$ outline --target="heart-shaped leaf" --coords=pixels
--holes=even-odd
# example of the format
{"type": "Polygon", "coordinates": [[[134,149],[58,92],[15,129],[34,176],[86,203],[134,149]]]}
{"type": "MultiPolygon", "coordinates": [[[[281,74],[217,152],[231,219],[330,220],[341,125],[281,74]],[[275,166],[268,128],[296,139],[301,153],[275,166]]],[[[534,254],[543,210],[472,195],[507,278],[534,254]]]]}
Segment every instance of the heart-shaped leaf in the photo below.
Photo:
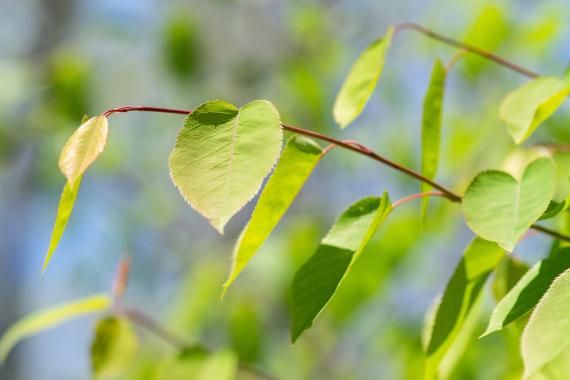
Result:
{"type": "Polygon", "coordinates": [[[556,181],[554,165],[550,159],[542,157],[535,160],[527,166],[520,180],[505,172],[493,170],[481,172],[473,180],[466,191],[462,204],[465,219],[469,227],[478,235],[487,240],[497,242],[501,247],[510,252],[524,233],[546,210],[554,193],[556,181]]]}
{"type": "Polygon", "coordinates": [[[259,100],[251,102],[239,109],[223,101],[213,101],[203,104],[188,116],[184,126],[178,134],[175,147],[170,155],[169,164],[172,180],[188,203],[206,218],[221,234],[229,219],[236,213],[258,192],[263,180],[269,173],[277,160],[281,149],[282,133],[279,113],[270,102],[259,100]]]}
{"type": "Polygon", "coordinates": [[[70,184],[75,182],[95,160],[104,149],[107,141],[108,129],[108,119],[104,116],[98,116],[89,119],[80,126],[73,134],[66,143],[61,153],[59,161],[59,167],[61,171],[65,176],[70,184]]]}

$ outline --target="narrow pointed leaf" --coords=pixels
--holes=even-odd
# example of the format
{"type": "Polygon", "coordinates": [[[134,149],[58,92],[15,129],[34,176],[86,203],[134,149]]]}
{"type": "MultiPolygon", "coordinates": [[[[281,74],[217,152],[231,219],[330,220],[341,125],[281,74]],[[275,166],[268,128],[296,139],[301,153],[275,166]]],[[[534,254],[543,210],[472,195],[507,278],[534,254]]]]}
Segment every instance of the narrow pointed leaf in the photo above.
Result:
{"type": "Polygon", "coordinates": [[[502,103],[500,107],[500,117],[502,121],[506,123],[508,132],[516,143],[519,144],[525,140],[546,120],[556,111],[565,100],[570,92],[570,86],[563,79],[552,77],[541,77],[532,80],[509,94],[502,103]]]}
{"type": "Polygon", "coordinates": [[[291,333],[292,341],[295,342],[302,332],[310,327],[316,318],[333,297],[337,288],[345,277],[352,264],[358,257],[375,231],[391,211],[391,205],[386,193],[381,197],[367,197],[355,203],[342,214],[325,237],[311,258],[299,269],[294,278],[292,293],[292,329],[291,333]]]}
{"type": "Polygon", "coordinates": [[[241,234],[234,250],[232,267],[229,277],[224,285],[224,293],[268,237],[296,197],[321,157],[322,151],[321,147],[311,139],[296,135],[290,138],[282,153],[278,163],[262,192],[250,220],[241,234]]]}
{"type": "MultiPolygon", "coordinates": [[[[441,61],[437,59],[432,70],[430,82],[425,96],[423,105],[422,128],[422,174],[429,179],[434,179],[436,175],[439,161],[442,120],[442,111],[446,77],[446,69],[441,61]]],[[[422,217],[425,215],[430,197],[424,197],[422,200],[422,217]]],[[[431,186],[422,182],[421,187],[421,191],[426,192],[431,190],[431,186]]]]}
{"type": "Polygon", "coordinates": [[[476,234],[485,239],[496,242],[507,251],[511,252],[519,239],[528,229],[546,210],[553,196],[556,184],[555,172],[553,162],[547,158],[538,158],[527,166],[519,181],[506,172],[492,170],[479,173],[473,180],[466,191],[462,204],[465,219],[468,225],[476,234]]]}
{"type": "Polygon", "coordinates": [[[92,371],[95,378],[107,377],[118,374],[128,366],[138,347],[138,340],[133,328],[128,320],[114,317],[106,317],[98,322],[95,328],[95,334],[91,346],[91,359],[92,371]]]}
{"type": "Polygon", "coordinates": [[[440,365],[445,358],[446,354],[461,332],[484,285],[490,273],[499,263],[505,252],[497,244],[476,237],[467,248],[447,285],[432,322],[431,332],[428,337],[425,351],[427,356],[425,374],[425,379],[432,379],[436,378],[440,365]]]}
{"type": "Polygon", "coordinates": [[[108,119],[104,116],[98,116],[89,119],[83,123],[73,134],[66,143],[61,153],[59,161],[59,167],[62,172],[70,183],[74,183],[95,160],[104,149],[107,141],[108,129],[108,119]]]}
{"type": "Polygon", "coordinates": [[[563,272],[570,267],[570,247],[559,251],[554,255],[539,262],[526,272],[525,274],[517,283],[497,305],[493,311],[487,328],[483,336],[499,330],[505,326],[523,316],[535,307],[555,279],[563,272]]]}
{"type": "Polygon", "coordinates": [[[570,269],[567,269],[555,279],[532,313],[521,338],[521,349],[525,370],[525,378],[532,375],[557,357],[565,348],[569,347],[570,341],[570,269]]]}
{"type": "Polygon", "coordinates": [[[60,198],[55,221],[48,250],[45,257],[43,265],[42,272],[45,272],[54,252],[57,247],[65,229],[73,209],[81,181],[81,175],[71,184],[67,181],[60,198]]]}
{"type": "Polygon", "coordinates": [[[206,218],[221,234],[229,219],[236,213],[258,192],[263,180],[269,173],[277,160],[281,149],[282,133],[279,113],[270,102],[258,100],[251,102],[239,109],[223,101],[213,101],[203,104],[188,116],[184,126],[178,134],[175,147],[170,156],[169,163],[172,180],[188,203],[206,218]]]}
{"type": "Polygon", "coordinates": [[[335,121],[339,124],[341,128],[345,128],[360,115],[373,92],[376,85],[381,75],[384,64],[385,58],[390,46],[394,28],[390,27],[386,32],[385,36],[373,42],[359,57],[352,67],[339,92],[335,101],[333,109],[333,114],[335,121]]]}
{"type": "Polygon", "coordinates": [[[98,295],[74,301],[30,314],[14,324],[5,332],[0,339],[0,363],[4,362],[8,354],[17,343],[25,338],[57,326],[69,320],[80,316],[105,310],[110,306],[110,299],[105,295],[98,295]]]}

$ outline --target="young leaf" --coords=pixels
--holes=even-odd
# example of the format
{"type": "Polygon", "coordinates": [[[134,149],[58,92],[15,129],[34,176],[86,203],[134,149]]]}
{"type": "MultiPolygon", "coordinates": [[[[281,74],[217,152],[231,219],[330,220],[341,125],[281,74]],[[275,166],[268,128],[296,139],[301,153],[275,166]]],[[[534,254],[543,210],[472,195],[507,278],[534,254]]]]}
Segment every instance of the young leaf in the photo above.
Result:
{"type": "Polygon", "coordinates": [[[98,116],[87,120],[76,130],[66,143],[61,153],[59,161],[59,167],[61,171],[65,176],[69,183],[74,183],[95,160],[103,150],[107,142],[108,128],[108,119],[104,116],[98,116]]]}
{"type": "MultiPolygon", "coordinates": [[[[440,140],[442,120],[442,110],[445,87],[446,75],[446,68],[438,58],[434,64],[428,89],[424,98],[422,122],[422,173],[426,178],[434,179],[437,172],[440,149],[440,140]]],[[[422,200],[422,215],[425,215],[430,197],[424,197],[422,200]]],[[[421,192],[427,192],[432,188],[427,184],[421,183],[421,192]]]]}
{"type": "Polygon", "coordinates": [[[532,375],[558,356],[570,343],[570,318],[568,318],[570,311],[570,269],[567,269],[555,279],[532,313],[523,333],[521,341],[521,349],[525,370],[525,378],[532,375]]]}
{"type": "Polygon", "coordinates": [[[138,340],[131,325],[127,320],[114,317],[106,317],[98,322],[95,328],[95,333],[93,341],[91,345],[91,360],[92,370],[95,378],[110,376],[116,375],[126,368],[136,352],[138,345],[138,340]]]}
{"type": "Polygon", "coordinates": [[[169,164],[172,180],[188,203],[209,220],[213,227],[222,233],[226,223],[237,212],[258,192],[263,180],[269,173],[277,160],[281,149],[282,133],[279,113],[269,101],[252,101],[240,109],[222,101],[213,101],[203,104],[188,116],[184,126],[178,134],[175,147],[170,155],[169,164]]]}
{"type": "Polygon", "coordinates": [[[249,222],[242,232],[234,250],[232,267],[229,277],[224,285],[224,293],[261,246],[276,226],[299,192],[321,157],[322,151],[321,147],[311,139],[296,135],[291,137],[283,151],[276,167],[261,194],[249,222]]]}
{"type": "Polygon", "coordinates": [[[428,336],[426,347],[426,358],[425,379],[432,379],[436,377],[442,362],[445,358],[448,351],[463,329],[484,284],[492,270],[497,266],[504,254],[503,250],[496,244],[476,237],[467,248],[461,260],[455,270],[447,285],[432,322],[431,332],[428,336]]]}
{"type": "Polygon", "coordinates": [[[507,251],[511,252],[519,239],[526,231],[543,213],[547,208],[555,190],[556,180],[553,162],[547,158],[538,158],[527,166],[520,181],[505,172],[493,170],[480,172],[473,180],[466,191],[462,204],[465,219],[469,227],[478,235],[485,239],[496,242],[507,251]]]}
{"type": "Polygon", "coordinates": [[[384,37],[378,39],[368,46],[353,65],[336,98],[333,109],[333,115],[336,122],[343,128],[347,126],[360,115],[373,92],[382,72],[386,54],[390,46],[394,30],[391,26],[387,31],[384,37]]]}
{"type": "Polygon", "coordinates": [[[299,269],[294,278],[292,293],[292,328],[291,335],[293,344],[304,330],[308,329],[334,295],[342,280],[346,276],[351,265],[358,257],[370,238],[392,209],[386,192],[382,197],[366,197],[355,203],[342,214],[325,237],[311,258],[299,269]]]}
{"type": "Polygon", "coordinates": [[[81,175],[72,183],[66,182],[62,193],[60,199],[57,211],[56,219],[54,225],[50,242],[43,264],[42,272],[45,272],[54,252],[57,247],[65,229],[70,216],[72,212],[81,181],[81,175]]]}
{"type": "Polygon", "coordinates": [[[500,329],[524,315],[533,309],[558,275],[570,267],[570,247],[559,251],[554,255],[539,262],[526,272],[520,280],[497,305],[493,311],[487,328],[483,336],[485,336],[500,329]]]}
{"type": "Polygon", "coordinates": [[[13,325],[5,332],[0,339],[0,363],[4,362],[11,349],[20,341],[25,338],[57,326],[71,319],[84,315],[105,310],[110,306],[110,299],[105,295],[97,295],[57,306],[49,309],[36,312],[25,317],[13,325]]]}
{"type": "Polygon", "coordinates": [[[506,123],[508,132],[516,143],[519,144],[525,140],[546,120],[557,110],[564,101],[570,92],[570,86],[563,79],[552,77],[541,77],[532,80],[509,94],[502,103],[499,111],[501,120],[506,123]]]}

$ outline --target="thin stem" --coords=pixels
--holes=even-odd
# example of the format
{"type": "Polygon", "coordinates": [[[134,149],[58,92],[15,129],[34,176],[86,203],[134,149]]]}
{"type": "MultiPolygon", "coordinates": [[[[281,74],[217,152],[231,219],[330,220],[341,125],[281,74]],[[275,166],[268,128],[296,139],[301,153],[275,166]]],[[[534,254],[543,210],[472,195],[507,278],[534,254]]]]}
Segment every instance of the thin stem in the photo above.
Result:
{"type": "Polygon", "coordinates": [[[420,198],[433,196],[446,198],[446,196],[444,193],[436,191],[432,191],[430,192],[425,192],[413,194],[400,199],[396,201],[392,204],[392,208],[395,208],[407,202],[420,198]]]}
{"type": "Polygon", "coordinates": [[[131,257],[128,255],[123,258],[119,262],[116,275],[114,280],[113,289],[113,302],[116,304],[121,304],[127,285],[130,271],[131,263],[131,257]]]}
{"type": "Polygon", "coordinates": [[[435,32],[430,29],[415,23],[409,22],[396,25],[395,33],[405,30],[414,30],[421,33],[430,38],[458,48],[464,49],[469,52],[478,55],[521,74],[531,78],[536,78],[541,75],[511,61],[496,55],[488,51],[448,37],[435,32]]]}
{"type": "Polygon", "coordinates": [[[454,54],[447,63],[445,67],[446,74],[447,73],[449,73],[452,68],[462,57],[468,53],[468,51],[463,48],[454,53],[454,54]]]}

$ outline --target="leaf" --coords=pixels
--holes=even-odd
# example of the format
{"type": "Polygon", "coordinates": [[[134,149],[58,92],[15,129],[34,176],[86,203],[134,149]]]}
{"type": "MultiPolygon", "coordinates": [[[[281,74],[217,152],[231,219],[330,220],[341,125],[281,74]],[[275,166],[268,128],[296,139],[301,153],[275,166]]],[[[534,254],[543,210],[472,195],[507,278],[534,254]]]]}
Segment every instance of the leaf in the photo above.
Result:
{"type": "Polygon", "coordinates": [[[436,377],[441,363],[445,360],[446,354],[454,343],[464,327],[467,320],[484,284],[492,270],[497,266],[504,254],[503,250],[496,244],[476,237],[466,249],[462,258],[455,270],[447,285],[432,322],[431,332],[428,336],[426,347],[426,360],[425,379],[432,379],[436,377]]]}
{"type": "Polygon", "coordinates": [[[325,237],[311,258],[299,269],[294,278],[292,293],[292,328],[291,335],[293,344],[304,330],[308,329],[320,313],[329,302],[350,268],[366,245],[370,238],[392,209],[386,192],[382,197],[369,197],[361,199],[348,208],[339,218],[325,237]]]}
{"type": "Polygon", "coordinates": [[[540,220],[544,220],[551,219],[568,210],[570,206],[570,196],[564,200],[560,202],[555,201],[551,201],[545,211],[539,219],[540,220]]]}
{"type": "Polygon", "coordinates": [[[505,297],[510,290],[515,286],[526,272],[530,269],[527,264],[511,255],[505,257],[495,271],[494,279],[492,285],[492,291],[495,298],[498,301],[505,297]]]}
{"type": "Polygon", "coordinates": [[[516,90],[512,92],[505,98],[500,107],[499,115],[502,121],[507,124],[507,130],[515,142],[519,144],[525,140],[546,120],[557,110],[564,101],[570,92],[570,86],[563,79],[552,77],[539,77],[528,82],[516,90]]]}
{"type": "Polygon", "coordinates": [[[231,351],[225,350],[216,353],[208,357],[203,364],[195,380],[232,380],[236,378],[238,367],[237,357],[231,351]]]}
{"type": "Polygon", "coordinates": [[[105,147],[107,141],[108,129],[108,119],[104,116],[98,116],[89,119],[80,126],[73,134],[66,143],[61,153],[59,161],[59,167],[61,171],[65,176],[69,183],[75,183],[76,181],[96,159],[105,147]]]}
{"type": "Polygon", "coordinates": [[[543,213],[547,208],[554,193],[556,182],[554,166],[552,161],[547,158],[538,158],[527,166],[520,181],[505,172],[493,170],[480,172],[473,180],[466,191],[462,204],[465,219],[469,227],[478,235],[485,239],[496,242],[507,251],[511,252],[519,239],[527,230],[543,213]]]}
{"type": "Polygon", "coordinates": [[[81,175],[71,184],[67,181],[65,185],[59,201],[56,218],[53,229],[49,246],[43,263],[42,272],[45,272],[54,252],[57,247],[65,229],[73,209],[81,181],[81,175]]]}
{"type": "Polygon", "coordinates": [[[531,315],[528,323],[525,328],[521,341],[521,349],[525,370],[524,378],[532,375],[558,356],[563,350],[569,346],[570,340],[570,298],[570,270],[569,268],[555,279],[536,307],[531,315]]]}
{"type": "Polygon", "coordinates": [[[236,378],[238,370],[238,360],[234,353],[228,350],[219,351],[213,354],[209,355],[200,348],[189,348],[179,353],[176,358],[170,358],[166,361],[162,363],[157,372],[156,380],[232,380],[236,378]]]}
{"type": "MultiPolygon", "coordinates": [[[[422,128],[422,174],[429,179],[434,179],[437,172],[439,159],[442,121],[442,112],[443,100],[445,89],[446,73],[446,69],[441,61],[437,58],[432,70],[430,82],[425,96],[423,105],[422,128]]],[[[422,216],[425,215],[430,197],[424,197],[422,200],[422,216]]],[[[430,191],[431,186],[422,182],[421,187],[422,192],[430,191]]]]}
{"type": "Polygon", "coordinates": [[[224,285],[224,293],[266,240],[296,197],[321,157],[322,151],[321,147],[312,140],[301,136],[293,136],[289,140],[281,155],[277,165],[260,196],[258,202],[250,220],[242,232],[234,249],[232,266],[229,277],[224,285]]]}
{"type": "Polygon", "coordinates": [[[44,310],[36,312],[25,317],[14,324],[5,332],[0,339],[0,363],[4,362],[8,354],[17,343],[25,338],[57,326],[69,320],[83,315],[105,310],[110,306],[110,299],[105,295],[97,295],[67,303],[44,310]]]}
{"type": "Polygon", "coordinates": [[[485,333],[481,336],[485,336],[502,329],[503,327],[523,316],[534,308],[557,276],[570,267],[570,247],[559,251],[554,255],[539,262],[529,269],[517,283],[497,305],[493,311],[485,333]]]}
{"type": "Polygon", "coordinates": [[[382,72],[386,54],[390,47],[394,30],[391,26],[387,31],[384,37],[378,39],[366,48],[353,65],[336,98],[333,109],[333,116],[336,122],[343,128],[347,126],[358,117],[361,113],[373,92],[382,72]]]}
{"type": "Polygon", "coordinates": [[[177,137],[175,147],[170,155],[169,164],[172,180],[186,201],[201,214],[221,233],[229,219],[236,213],[258,192],[263,180],[269,173],[278,159],[281,147],[282,133],[280,118],[278,112],[270,102],[258,100],[249,103],[239,109],[228,103],[221,101],[213,101],[203,104],[188,116],[184,125],[177,137]]]}
{"type": "Polygon", "coordinates": [[[110,316],[100,320],[95,327],[95,334],[91,346],[91,360],[92,370],[95,378],[111,376],[121,373],[128,365],[136,352],[138,345],[138,339],[129,321],[125,319],[110,316]]]}

